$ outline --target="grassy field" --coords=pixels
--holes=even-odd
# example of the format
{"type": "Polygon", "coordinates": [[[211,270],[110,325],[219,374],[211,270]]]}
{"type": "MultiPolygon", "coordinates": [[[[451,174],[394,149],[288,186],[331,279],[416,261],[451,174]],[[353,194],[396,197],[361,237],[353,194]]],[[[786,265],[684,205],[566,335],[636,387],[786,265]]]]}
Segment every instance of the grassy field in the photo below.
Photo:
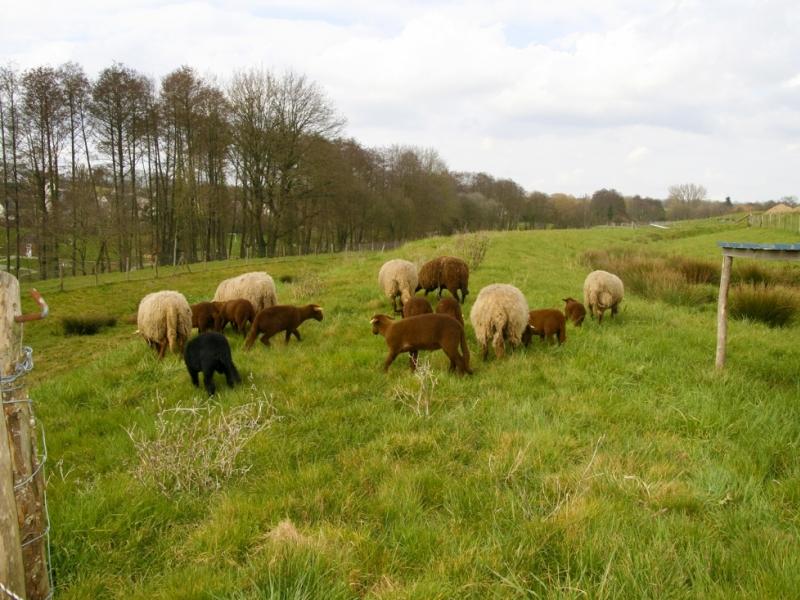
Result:
{"type": "MultiPolygon", "coordinates": [[[[772,329],[756,322],[734,320],[729,327],[728,369],[714,373],[715,305],[679,306],[628,294],[616,319],[570,329],[562,348],[535,343],[505,359],[480,362],[471,326],[467,326],[475,375],[451,376],[443,353],[427,353],[429,377],[415,378],[401,356],[386,375],[379,370],[387,350],[383,338],[371,334],[369,317],[390,309],[375,283],[381,263],[396,256],[418,261],[455,250],[452,239],[432,238],[386,252],[211,264],[140,280],[79,278],[39,285],[53,312],[48,321],[26,325],[24,341],[35,349],[31,392],[47,432],[53,562],[58,598],[420,598],[550,598],[793,597],[800,591],[800,368],[800,326],[772,329]],[[303,342],[242,351],[243,338],[227,332],[244,385],[230,391],[217,375],[220,393],[211,400],[191,385],[181,359],[170,355],[161,363],[122,318],[133,313],[145,292],[178,289],[192,302],[210,298],[219,280],[255,268],[295,279],[277,286],[282,303],[321,303],[327,317],[302,325],[303,342]],[[92,337],[63,336],[60,317],[88,315],[119,316],[118,324],[92,337]],[[241,450],[234,464],[215,463],[239,441],[241,450]]],[[[465,314],[482,286],[497,282],[514,283],[533,307],[560,307],[563,296],[581,297],[585,251],[615,248],[720,260],[716,241],[800,241],[796,234],[701,222],[670,229],[609,229],[492,233],[485,261],[472,275],[465,314]]]]}

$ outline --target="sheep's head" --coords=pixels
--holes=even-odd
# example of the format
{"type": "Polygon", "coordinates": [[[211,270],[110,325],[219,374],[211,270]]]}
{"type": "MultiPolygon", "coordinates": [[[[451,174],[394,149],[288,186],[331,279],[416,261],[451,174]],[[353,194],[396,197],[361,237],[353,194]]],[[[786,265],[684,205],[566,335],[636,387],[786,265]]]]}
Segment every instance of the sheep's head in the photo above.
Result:
{"type": "Polygon", "coordinates": [[[371,318],[372,330],[375,335],[379,334],[384,327],[390,322],[394,320],[389,317],[381,314],[376,314],[371,318]]]}
{"type": "Polygon", "coordinates": [[[521,340],[525,347],[528,347],[534,333],[535,333],[535,329],[532,325],[528,324],[523,331],[521,338],[521,340]]]}
{"type": "Polygon", "coordinates": [[[319,321],[323,320],[323,309],[319,305],[313,304],[311,305],[312,315],[311,315],[315,320],[319,321]]]}

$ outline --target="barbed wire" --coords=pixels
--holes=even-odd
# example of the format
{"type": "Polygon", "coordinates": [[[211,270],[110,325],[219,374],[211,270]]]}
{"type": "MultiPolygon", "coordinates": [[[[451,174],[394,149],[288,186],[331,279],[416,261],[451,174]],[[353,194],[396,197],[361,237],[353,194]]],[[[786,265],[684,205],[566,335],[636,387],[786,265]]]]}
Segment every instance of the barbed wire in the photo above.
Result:
{"type": "MultiPolygon", "coordinates": [[[[32,399],[26,394],[25,398],[10,400],[5,399],[6,394],[23,388],[22,384],[16,382],[33,370],[34,363],[32,355],[33,351],[31,347],[25,345],[21,350],[21,359],[15,365],[14,372],[6,376],[0,376],[0,396],[2,405],[21,404],[28,403],[30,410],[30,418],[35,421],[32,399]]],[[[42,490],[42,500],[45,526],[43,531],[38,535],[24,541],[19,546],[23,548],[41,539],[46,537],[47,572],[49,584],[49,593],[45,600],[50,600],[54,594],[50,537],[51,526],[46,491],[43,485],[42,490]]],[[[42,481],[46,481],[44,467],[48,457],[48,452],[44,427],[40,422],[39,429],[41,436],[41,456],[36,467],[30,475],[23,480],[14,482],[14,488],[15,492],[32,482],[41,473],[42,481]]],[[[0,581],[0,592],[13,600],[25,600],[3,585],[0,581]]],[[[0,419],[5,417],[0,411],[0,419]]]]}

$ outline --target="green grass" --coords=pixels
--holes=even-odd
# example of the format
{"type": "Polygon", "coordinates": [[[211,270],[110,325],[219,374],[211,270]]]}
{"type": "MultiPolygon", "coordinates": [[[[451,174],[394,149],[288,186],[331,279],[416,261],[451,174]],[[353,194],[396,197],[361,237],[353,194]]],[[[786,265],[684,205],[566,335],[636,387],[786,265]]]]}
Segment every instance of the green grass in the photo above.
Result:
{"type": "MultiPolygon", "coordinates": [[[[369,317],[391,309],[377,288],[377,271],[385,260],[399,256],[418,261],[456,251],[454,239],[430,238],[390,252],[219,263],[138,280],[79,278],[39,284],[54,317],[25,326],[25,341],[34,347],[33,397],[47,432],[53,561],[59,598],[535,598],[792,597],[800,587],[800,461],[797,449],[800,438],[800,331],[795,325],[776,330],[752,321],[730,321],[727,371],[714,373],[715,313],[628,292],[618,317],[570,329],[561,348],[536,343],[501,360],[479,361],[472,327],[467,325],[475,375],[450,376],[443,353],[426,353],[436,378],[427,414],[397,400],[404,389],[411,398],[420,389],[403,356],[385,375],[380,369],[386,350],[383,338],[371,334],[369,317]],[[277,283],[280,301],[317,302],[325,308],[325,320],[302,325],[303,342],[242,351],[243,338],[228,331],[236,363],[246,383],[230,391],[218,374],[219,395],[211,399],[192,386],[180,358],[171,355],[160,363],[123,318],[134,313],[140,297],[157,289],[178,289],[192,302],[210,298],[220,279],[262,267],[275,277],[292,276],[293,283],[277,283]],[[271,420],[240,452],[235,473],[218,485],[164,494],[158,484],[137,476],[140,460],[128,431],[156,440],[161,410],[194,406],[227,412],[259,400],[272,407],[271,420]],[[58,319],[99,312],[118,316],[117,325],[90,337],[64,336],[58,319]]],[[[562,306],[561,297],[581,297],[586,250],[616,248],[720,262],[716,241],[770,241],[764,230],[728,229],[709,220],[667,231],[618,229],[492,233],[484,262],[472,275],[465,315],[483,285],[504,281],[520,287],[532,308],[562,306]]],[[[779,269],[792,277],[797,265],[779,269]]],[[[24,312],[35,310],[26,297],[24,312]]]]}

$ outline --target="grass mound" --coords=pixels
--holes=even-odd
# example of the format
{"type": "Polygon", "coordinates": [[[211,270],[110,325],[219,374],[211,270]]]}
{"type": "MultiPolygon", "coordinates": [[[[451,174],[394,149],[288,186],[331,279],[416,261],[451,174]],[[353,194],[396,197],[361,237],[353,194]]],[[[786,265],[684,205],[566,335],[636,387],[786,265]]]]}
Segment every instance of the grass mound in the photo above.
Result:
{"type": "Polygon", "coordinates": [[[116,318],[107,316],[87,316],[83,317],[64,317],[62,320],[64,335],[95,335],[104,327],[113,327],[116,323],[116,318]]]}

